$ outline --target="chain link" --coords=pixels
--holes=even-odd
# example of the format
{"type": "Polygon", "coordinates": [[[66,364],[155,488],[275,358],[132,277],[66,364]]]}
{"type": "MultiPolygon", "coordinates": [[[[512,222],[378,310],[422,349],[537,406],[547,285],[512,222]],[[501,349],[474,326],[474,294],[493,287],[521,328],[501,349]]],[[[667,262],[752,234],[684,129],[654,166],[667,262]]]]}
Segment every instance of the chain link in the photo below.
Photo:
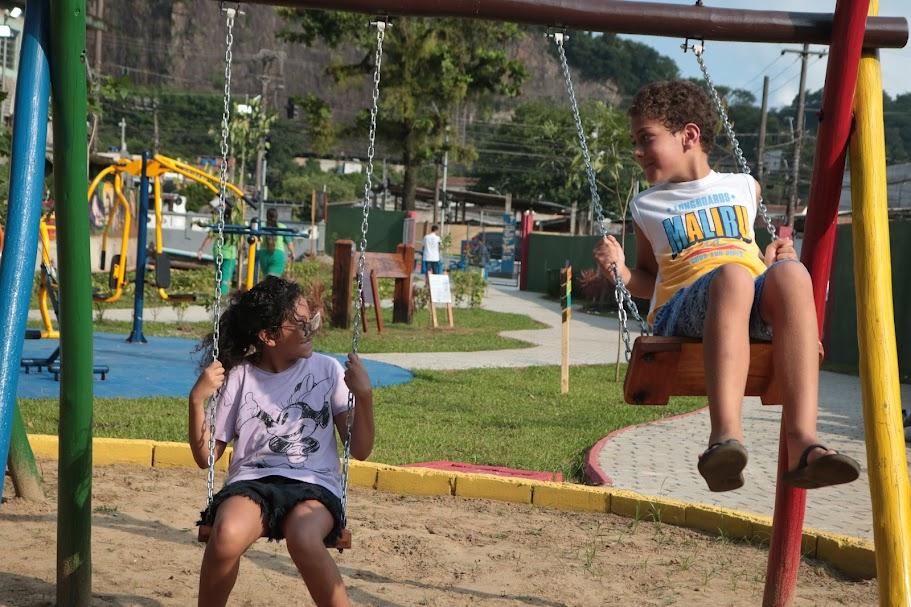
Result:
{"type": "MultiPolygon", "coordinates": [[[[731,143],[737,163],[742,173],[751,174],[751,170],[744,156],[730,119],[713,82],[703,57],[704,51],[704,46],[700,45],[689,46],[684,43],[684,50],[691,48],[694,53],[713,102],[715,109],[722,121],[725,132],[731,143]]],[[[758,210],[764,221],[766,229],[774,242],[777,238],[776,229],[760,194],[758,202],[758,210]]]]}
{"type": "MultiPolygon", "coordinates": [[[[373,164],[375,152],[376,125],[378,112],[380,79],[383,54],[383,44],[386,28],[390,26],[385,20],[371,23],[377,28],[375,59],[375,67],[373,75],[372,103],[370,117],[364,191],[362,211],[361,238],[359,244],[359,253],[357,267],[357,297],[354,308],[354,323],[352,339],[352,353],[358,354],[361,335],[362,307],[364,300],[364,278],[366,271],[366,252],[369,221],[370,198],[372,190],[373,164]]],[[[351,438],[355,413],[354,408],[354,393],[348,392],[346,434],[344,444],[342,479],[342,505],[343,517],[342,526],[344,527],[347,517],[347,494],[349,471],[351,438]]]]}
{"type": "MultiPolygon", "coordinates": [[[[221,155],[219,203],[215,246],[215,295],[213,309],[213,363],[219,359],[220,320],[222,300],[221,285],[223,274],[223,250],[225,243],[224,231],[227,200],[227,188],[230,128],[231,102],[231,76],[234,20],[237,11],[233,8],[226,8],[225,64],[224,75],[225,76],[221,138],[221,155]]],[[[208,447],[207,506],[211,506],[214,494],[215,472],[215,443],[216,403],[220,395],[220,389],[209,399],[206,412],[209,432],[208,447]]]]}
{"type": "MultiPolygon", "coordinates": [[[[591,198],[591,202],[597,224],[599,236],[603,238],[607,235],[604,223],[603,209],[600,197],[597,191],[597,183],[594,169],[572,82],[564,47],[566,37],[565,33],[557,32],[552,35],[558,52],[563,78],[570,101],[578,139],[582,152],[591,198]]],[[[618,318],[625,346],[626,361],[630,360],[632,350],[630,333],[627,324],[628,314],[638,321],[641,333],[646,336],[650,331],[647,323],[640,315],[630,292],[625,286],[616,264],[612,264],[610,270],[613,275],[615,287],[615,299],[618,309],[618,318]]]]}

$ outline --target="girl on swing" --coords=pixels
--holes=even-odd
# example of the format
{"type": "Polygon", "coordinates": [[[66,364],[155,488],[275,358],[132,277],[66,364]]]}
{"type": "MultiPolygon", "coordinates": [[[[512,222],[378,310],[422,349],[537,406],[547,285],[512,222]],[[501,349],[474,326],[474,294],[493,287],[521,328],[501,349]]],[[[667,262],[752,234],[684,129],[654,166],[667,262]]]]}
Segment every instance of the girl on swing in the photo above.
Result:
{"type": "MultiPolygon", "coordinates": [[[[202,563],[199,586],[199,606],[225,605],[237,578],[241,556],[260,536],[287,541],[287,548],[315,603],[320,606],[346,606],[350,603],[338,569],[326,546],[333,546],[341,533],[344,515],[341,500],[341,484],[335,429],[346,440],[348,390],[354,394],[357,414],[354,418],[350,448],[352,457],[363,460],[369,456],[374,440],[371,381],[357,355],[350,353],[345,369],[333,358],[313,352],[312,338],[320,325],[320,313],[313,314],[298,284],[271,275],[247,292],[236,295],[219,320],[218,359],[203,370],[189,394],[189,443],[198,467],[207,468],[209,432],[204,403],[218,391],[215,430],[215,459],[221,457],[229,441],[235,444],[226,484],[202,514],[199,524],[212,526],[202,563]]],[[[210,334],[199,347],[211,359],[215,340],[210,334]]]]}
{"type": "Polygon", "coordinates": [[[635,158],[652,187],[636,197],[630,206],[635,224],[637,268],[627,268],[622,247],[611,235],[600,241],[593,253],[605,275],[613,278],[613,265],[633,296],[652,299],[649,319],[656,335],[703,338],[711,428],[707,448],[699,458],[698,469],[712,492],[741,488],[747,459],[741,420],[741,409],[748,372],[750,338],[773,341],[776,357],[775,363],[783,389],[789,465],[784,480],[799,488],[816,488],[850,482],[859,476],[859,466],[855,460],[819,444],[816,435],[818,384],[818,342],[817,323],[809,273],[799,261],[791,240],[776,240],[760,253],[753,229],[761,187],[749,174],[718,174],[711,169],[708,161],[719,119],[705,90],[683,80],[650,84],[637,93],[629,110],[635,158]]]}

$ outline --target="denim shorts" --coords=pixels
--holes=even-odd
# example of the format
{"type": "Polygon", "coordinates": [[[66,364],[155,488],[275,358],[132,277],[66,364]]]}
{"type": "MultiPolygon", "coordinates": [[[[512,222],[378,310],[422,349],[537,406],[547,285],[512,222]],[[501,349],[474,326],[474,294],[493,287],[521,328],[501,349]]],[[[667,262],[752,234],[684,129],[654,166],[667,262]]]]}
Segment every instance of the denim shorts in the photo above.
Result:
{"type": "MultiPolygon", "coordinates": [[[[708,307],[711,282],[720,268],[715,269],[702,276],[689,286],[679,290],[658,310],[652,332],[657,336],[671,336],[701,338],[703,335],[705,319],[708,307]]],[[[749,335],[752,340],[771,341],[772,337],[771,327],[762,319],[760,309],[766,272],[754,279],[754,297],[749,320],[749,335]]],[[[775,263],[797,262],[795,260],[783,260],[775,263]]]]}
{"type": "Polygon", "coordinates": [[[321,486],[280,476],[269,476],[258,479],[238,481],[225,486],[214,496],[212,504],[201,513],[201,519],[196,525],[213,525],[219,505],[228,498],[237,495],[248,497],[260,506],[263,524],[269,541],[284,539],[282,524],[286,515],[300,502],[310,500],[317,500],[328,509],[334,520],[333,528],[323,541],[328,546],[334,545],[341,533],[344,517],[341,500],[329,490],[321,486]]]}

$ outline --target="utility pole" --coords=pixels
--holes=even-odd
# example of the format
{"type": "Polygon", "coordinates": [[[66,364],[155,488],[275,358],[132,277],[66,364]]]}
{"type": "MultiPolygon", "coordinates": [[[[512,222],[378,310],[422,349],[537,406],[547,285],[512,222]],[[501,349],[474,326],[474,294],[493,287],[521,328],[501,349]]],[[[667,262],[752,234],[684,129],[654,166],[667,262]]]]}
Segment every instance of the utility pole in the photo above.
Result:
{"type": "Polygon", "coordinates": [[[159,129],[158,101],[156,97],[153,101],[153,151],[154,155],[160,154],[159,153],[160,144],[159,129]]]}
{"type": "Polygon", "coordinates": [[[118,124],[119,124],[121,131],[121,135],[120,154],[125,157],[128,153],[126,141],[126,122],[125,118],[121,118],[118,124]]]}
{"type": "Polygon", "coordinates": [[[438,212],[437,205],[439,201],[440,183],[439,174],[440,176],[440,163],[437,159],[434,164],[435,171],[434,178],[434,190],[432,206],[432,223],[437,225],[438,217],[438,212]]]}
{"type": "Polygon", "coordinates": [[[763,87],[761,111],[761,118],[759,130],[758,155],[758,181],[763,184],[764,172],[764,155],[765,147],[768,112],[768,106],[769,86],[770,80],[768,76],[764,76],[763,81],[763,87]]]}
{"type": "MultiPolygon", "coordinates": [[[[786,209],[786,217],[785,226],[794,227],[794,215],[799,197],[799,179],[800,157],[803,140],[803,135],[805,104],[807,63],[810,52],[808,43],[804,43],[800,51],[788,49],[781,51],[781,55],[792,53],[801,55],[801,66],[797,113],[797,123],[794,138],[794,149],[791,190],[786,209]]],[[[820,58],[826,55],[825,51],[811,53],[818,54],[820,58]]]]}
{"type": "Polygon", "coordinates": [[[95,14],[94,16],[98,23],[95,32],[94,44],[95,48],[94,56],[95,64],[95,73],[98,78],[101,73],[102,61],[103,39],[102,41],[104,13],[104,0],[95,0],[95,14]]]}
{"type": "Polygon", "coordinates": [[[444,141],[444,150],[442,172],[442,180],[441,187],[443,208],[442,209],[440,227],[440,231],[441,237],[444,233],[443,227],[444,229],[448,207],[447,185],[448,165],[448,134],[447,134],[444,141]]]}

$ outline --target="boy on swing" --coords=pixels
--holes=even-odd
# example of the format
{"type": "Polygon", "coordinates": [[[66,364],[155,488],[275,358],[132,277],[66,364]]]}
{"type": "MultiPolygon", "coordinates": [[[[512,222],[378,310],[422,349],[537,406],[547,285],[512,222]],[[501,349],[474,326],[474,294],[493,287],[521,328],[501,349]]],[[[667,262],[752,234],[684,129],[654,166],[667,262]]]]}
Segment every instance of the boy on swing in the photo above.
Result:
{"type": "Polygon", "coordinates": [[[784,479],[795,487],[816,488],[851,482],[859,476],[858,462],[817,443],[816,432],[818,387],[818,344],[817,321],[809,274],[798,258],[791,240],[779,239],[760,252],[753,229],[761,186],[748,174],[715,173],[708,163],[719,119],[705,90],[683,80],[649,84],[637,93],[629,110],[635,158],[652,187],[637,196],[630,206],[635,225],[637,268],[627,267],[622,246],[611,235],[601,240],[594,250],[595,258],[607,277],[613,279],[612,266],[635,297],[651,298],[649,319],[655,335],[695,337],[703,339],[705,375],[711,422],[708,448],[699,456],[698,468],[712,492],[741,488],[747,459],[741,421],[741,410],[749,364],[749,339],[770,340],[774,343],[776,372],[782,385],[789,462],[784,479]]]}

